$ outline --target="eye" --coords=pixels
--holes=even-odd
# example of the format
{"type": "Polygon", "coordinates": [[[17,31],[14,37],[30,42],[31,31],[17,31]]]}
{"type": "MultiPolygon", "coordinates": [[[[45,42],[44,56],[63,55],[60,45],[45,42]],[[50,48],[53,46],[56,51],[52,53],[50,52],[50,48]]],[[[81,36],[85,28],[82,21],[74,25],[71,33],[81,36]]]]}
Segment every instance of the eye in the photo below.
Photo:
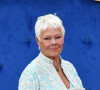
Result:
{"type": "Polygon", "coordinates": [[[58,36],[55,38],[58,39],[62,37],[58,36]]]}
{"type": "Polygon", "coordinates": [[[44,40],[50,40],[50,38],[44,38],[44,40]]]}

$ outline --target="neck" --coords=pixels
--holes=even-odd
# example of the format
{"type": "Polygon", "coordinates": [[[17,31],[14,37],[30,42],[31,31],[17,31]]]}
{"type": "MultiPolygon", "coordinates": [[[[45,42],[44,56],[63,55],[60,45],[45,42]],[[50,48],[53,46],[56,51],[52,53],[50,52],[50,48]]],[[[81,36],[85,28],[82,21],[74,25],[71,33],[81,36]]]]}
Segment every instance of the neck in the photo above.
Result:
{"type": "Polygon", "coordinates": [[[59,60],[59,55],[57,56],[48,56],[45,54],[41,52],[42,54],[50,59],[54,62],[59,60]]]}
{"type": "Polygon", "coordinates": [[[53,61],[53,64],[57,72],[59,71],[61,64],[61,60],[60,62],[59,57],[51,57],[53,58],[49,58],[53,61]]]}
{"type": "Polygon", "coordinates": [[[51,59],[53,60],[53,64],[55,68],[57,71],[58,72],[60,68],[61,64],[61,60],[60,62],[59,57],[55,59],[51,59]]]}
{"type": "Polygon", "coordinates": [[[50,59],[54,62],[58,62],[59,60],[59,56],[57,57],[50,57],[50,59]]]}
{"type": "Polygon", "coordinates": [[[60,60],[59,56],[55,57],[50,57],[46,56],[49,58],[53,61],[53,64],[55,68],[57,71],[58,72],[61,64],[61,60],[60,60]]]}

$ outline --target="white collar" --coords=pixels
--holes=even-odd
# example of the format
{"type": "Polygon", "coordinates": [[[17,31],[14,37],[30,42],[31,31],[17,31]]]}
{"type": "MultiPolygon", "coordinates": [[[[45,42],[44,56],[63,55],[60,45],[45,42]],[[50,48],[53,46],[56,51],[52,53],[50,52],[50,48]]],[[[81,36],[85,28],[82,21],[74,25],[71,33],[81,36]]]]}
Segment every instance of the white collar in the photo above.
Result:
{"type": "MultiPolygon", "coordinates": [[[[45,56],[40,52],[39,55],[39,57],[43,59],[43,61],[49,64],[53,64],[53,61],[49,58],[45,56]]],[[[59,57],[62,62],[62,59],[60,55],[59,56],[59,57]]]]}

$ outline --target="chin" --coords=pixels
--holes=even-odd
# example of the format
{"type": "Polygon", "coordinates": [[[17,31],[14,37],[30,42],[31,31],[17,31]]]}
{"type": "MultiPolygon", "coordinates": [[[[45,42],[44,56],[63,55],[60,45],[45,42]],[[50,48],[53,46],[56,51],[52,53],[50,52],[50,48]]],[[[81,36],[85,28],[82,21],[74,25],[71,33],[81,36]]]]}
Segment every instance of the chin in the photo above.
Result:
{"type": "Polygon", "coordinates": [[[48,54],[53,57],[57,57],[61,54],[57,53],[53,52],[53,53],[48,54]]]}

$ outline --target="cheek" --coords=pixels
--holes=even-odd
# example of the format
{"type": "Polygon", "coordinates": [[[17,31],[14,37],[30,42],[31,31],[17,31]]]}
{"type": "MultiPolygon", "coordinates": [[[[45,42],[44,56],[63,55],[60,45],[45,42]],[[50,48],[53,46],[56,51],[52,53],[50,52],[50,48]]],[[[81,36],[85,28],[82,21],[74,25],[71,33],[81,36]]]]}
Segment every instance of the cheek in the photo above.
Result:
{"type": "Polygon", "coordinates": [[[47,49],[49,46],[50,45],[46,42],[42,42],[41,47],[45,49],[47,49]]]}
{"type": "Polygon", "coordinates": [[[59,40],[61,41],[58,41],[58,44],[61,48],[63,45],[63,40],[59,40]]]}

